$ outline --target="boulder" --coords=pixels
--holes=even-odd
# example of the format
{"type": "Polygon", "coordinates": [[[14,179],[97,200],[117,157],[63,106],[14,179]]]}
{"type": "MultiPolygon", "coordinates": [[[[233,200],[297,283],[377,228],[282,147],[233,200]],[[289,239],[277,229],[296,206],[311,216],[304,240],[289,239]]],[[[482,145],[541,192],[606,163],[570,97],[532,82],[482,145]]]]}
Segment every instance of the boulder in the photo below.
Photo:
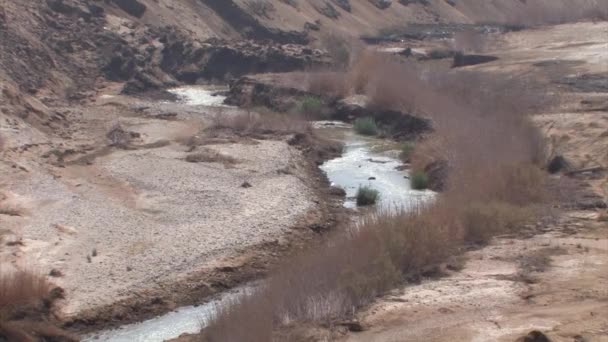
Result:
{"type": "Polygon", "coordinates": [[[373,5],[380,9],[384,9],[388,8],[392,5],[392,1],[390,0],[369,0],[373,5]]]}
{"type": "Polygon", "coordinates": [[[551,340],[543,333],[539,331],[536,330],[531,332],[525,336],[521,337],[515,341],[518,342],[551,342],[551,340]]]}
{"type": "Polygon", "coordinates": [[[339,7],[347,11],[347,12],[351,12],[352,10],[352,8],[349,0],[332,0],[334,4],[335,4],[339,7]]]}
{"type": "Polygon", "coordinates": [[[453,68],[474,65],[481,64],[491,62],[499,59],[498,57],[485,55],[476,55],[474,54],[468,55],[460,53],[456,53],[453,58],[453,62],[452,66],[453,68]]]}
{"type": "Polygon", "coordinates": [[[113,0],[111,1],[121,9],[130,15],[138,18],[142,17],[147,9],[145,5],[137,0],[113,0]]]}
{"type": "Polygon", "coordinates": [[[563,156],[559,155],[557,155],[551,159],[547,165],[547,171],[552,174],[555,174],[562,171],[568,171],[572,168],[570,163],[563,156]]]}

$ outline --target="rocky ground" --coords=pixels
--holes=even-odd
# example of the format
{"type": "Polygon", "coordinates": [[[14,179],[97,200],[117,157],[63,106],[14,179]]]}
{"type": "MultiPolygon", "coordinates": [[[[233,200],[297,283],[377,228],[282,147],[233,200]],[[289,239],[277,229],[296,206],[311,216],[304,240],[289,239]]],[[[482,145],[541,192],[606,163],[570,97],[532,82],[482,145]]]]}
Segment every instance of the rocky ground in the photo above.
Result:
{"type": "Polygon", "coordinates": [[[3,152],[2,173],[9,176],[2,180],[3,208],[15,208],[14,216],[3,216],[3,260],[16,266],[29,267],[54,275],[53,281],[66,290],[67,300],[61,309],[60,316],[77,324],[92,324],[98,321],[127,320],[166,310],[180,304],[201,301],[211,294],[253,277],[264,271],[274,258],[316,234],[312,229],[331,224],[329,203],[319,189],[324,184],[313,161],[304,156],[303,149],[311,147],[288,144],[290,135],[251,138],[237,136],[229,132],[205,131],[217,115],[235,115],[236,109],[139,100],[117,95],[100,94],[95,100],[80,106],[55,109],[63,113],[70,124],[57,139],[42,138],[26,147],[9,147],[3,152]],[[118,126],[128,137],[128,146],[111,146],[115,138],[107,134],[118,126]],[[192,163],[187,157],[199,153],[219,155],[218,159],[192,163]]]}

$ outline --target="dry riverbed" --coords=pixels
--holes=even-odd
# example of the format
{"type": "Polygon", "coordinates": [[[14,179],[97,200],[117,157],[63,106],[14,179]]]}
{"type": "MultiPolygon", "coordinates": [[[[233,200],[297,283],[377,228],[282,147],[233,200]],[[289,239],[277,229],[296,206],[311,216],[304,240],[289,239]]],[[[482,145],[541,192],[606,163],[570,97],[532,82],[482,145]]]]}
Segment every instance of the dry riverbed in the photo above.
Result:
{"type": "Polygon", "coordinates": [[[68,117],[71,124],[62,130],[63,139],[36,137],[37,144],[25,147],[18,140],[18,136],[10,137],[0,168],[7,177],[1,182],[7,203],[19,210],[15,216],[3,215],[2,256],[6,263],[31,268],[44,274],[52,274],[51,280],[67,292],[57,316],[80,329],[100,325],[106,326],[149,317],[182,305],[202,302],[211,295],[260,276],[281,255],[297,248],[305,241],[319,235],[314,230],[332,225],[332,211],[339,211],[338,198],[334,203],[323,193],[326,182],[314,162],[306,158],[302,148],[288,144],[290,136],[242,137],[223,132],[208,139],[205,130],[217,115],[234,115],[238,109],[153,101],[97,93],[95,100],[80,106],[56,109],[68,117]],[[117,124],[133,138],[126,147],[110,147],[106,133],[117,124]],[[188,162],[187,156],[201,151],[222,157],[214,161],[188,162]],[[194,148],[188,142],[194,137],[199,141],[194,148]]]}

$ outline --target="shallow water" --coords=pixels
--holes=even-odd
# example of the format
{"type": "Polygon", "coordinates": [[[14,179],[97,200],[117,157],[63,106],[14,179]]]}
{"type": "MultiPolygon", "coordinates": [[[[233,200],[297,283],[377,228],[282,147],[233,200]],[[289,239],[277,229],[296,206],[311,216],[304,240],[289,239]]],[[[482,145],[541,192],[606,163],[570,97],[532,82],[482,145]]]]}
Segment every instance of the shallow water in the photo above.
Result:
{"type": "Polygon", "coordinates": [[[350,208],[356,208],[356,194],[360,186],[368,186],[380,192],[380,199],[377,205],[381,208],[387,210],[412,208],[433,198],[435,193],[431,191],[419,191],[411,189],[409,178],[409,172],[401,169],[403,164],[398,158],[398,146],[384,140],[366,137],[356,134],[350,129],[343,127],[339,128],[320,128],[332,138],[342,140],[345,146],[341,157],[327,161],[320,167],[326,174],[332,185],[343,188],[346,192],[346,199],[343,206],[350,208]]]}
{"type": "Polygon", "coordinates": [[[198,106],[223,107],[226,96],[218,94],[219,92],[226,91],[226,88],[205,86],[185,86],[167,90],[171,93],[177,96],[179,100],[189,105],[198,106]]]}
{"type": "Polygon", "coordinates": [[[82,341],[135,342],[160,342],[178,337],[185,333],[191,334],[200,332],[201,329],[216,311],[218,307],[227,306],[238,297],[243,295],[252,290],[248,286],[222,294],[220,298],[209,302],[203,305],[182,307],[173,312],[139,323],[126,325],[114,330],[109,330],[85,336],[82,341]]]}

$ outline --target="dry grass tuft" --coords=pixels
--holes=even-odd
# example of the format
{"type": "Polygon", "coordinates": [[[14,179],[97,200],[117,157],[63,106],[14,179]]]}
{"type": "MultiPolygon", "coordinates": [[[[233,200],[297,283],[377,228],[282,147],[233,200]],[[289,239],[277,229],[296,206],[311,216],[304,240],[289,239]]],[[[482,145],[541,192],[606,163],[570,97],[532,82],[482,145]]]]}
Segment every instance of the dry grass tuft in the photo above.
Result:
{"type": "Polygon", "coordinates": [[[543,248],[521,256],[518,262],[518,272],[515,276],[516,280],[528,283],[535,283],[537,280],[536,274],[547,271],[551,266],[552,261],[551,256],[567,253],[562,247],[550,247],[548,248],[543,248]]]}
{"type": "Polygon", "coordinates": [[[24,271],[12,271],[0,270],[0,321],[12,319],[25,309],[38,308],[42,306],[45,298],[47,298],[50,292],[50,286],[43,277],[24,271]]]}
{"type": "Polygon", "coordinates": [[[226,166],[231,165],[238,163],[238,160],[230,156],[225,155],[213,150],[205,148],[198,152],[186,156],[185,161],[192,163],[220,163],[226,166]]]}

